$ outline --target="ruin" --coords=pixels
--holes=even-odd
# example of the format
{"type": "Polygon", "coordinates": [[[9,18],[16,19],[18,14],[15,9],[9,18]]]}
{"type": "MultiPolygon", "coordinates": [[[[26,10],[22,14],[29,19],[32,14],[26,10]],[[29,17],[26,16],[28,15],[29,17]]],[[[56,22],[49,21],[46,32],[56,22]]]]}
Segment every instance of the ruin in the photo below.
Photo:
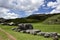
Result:
{"type": "Polygon", "coordinates": [[[19,25],[15,28],[13,28],[11,29],[17,32],[20,32],[30,34],[34,35],[43,36],[45,38],[47,38],[52,37],[53,39],[54,40],[60,40],[58,39],[60,36],[60,34],[56,33],[58,32],[42,32],[41,30],[35,29],[33,28],[32,24],[26,23],[20,23],[22,24],[17,24],[19,25]]]}

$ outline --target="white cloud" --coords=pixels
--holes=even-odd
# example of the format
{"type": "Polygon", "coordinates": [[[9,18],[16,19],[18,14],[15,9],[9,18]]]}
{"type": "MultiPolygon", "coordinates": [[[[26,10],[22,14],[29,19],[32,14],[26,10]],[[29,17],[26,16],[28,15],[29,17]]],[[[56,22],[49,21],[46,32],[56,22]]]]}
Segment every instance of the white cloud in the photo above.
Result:
{"type": "Polygon", "coordinates": [[[56,9],[54,9],[49,13],[60,13],[60,0],[55,0],[58,2],[50,2],[46,5],[49,7],[54,8],[56,9]]]}
{"type": "Polygon", "coordinates": [[[22,0],[17,0],[17,4],[18,3],[16,7],[22,10],[27,11],[32,11],[37,9],[43,4],[44,0],[26,0],[20,1],[22,0]]]}
{"type": "Polygon", "coordinates": [[[0,13],[1,16],[0,17],[7,18],[7,19],[10,18],[17,18],[18,17],[17,14],[13,13],[9,13],[7,12],[11,10],[7,10],[10,9],[12,9],[25,11],[27,16],[31,15],[31,13],[32,15],[34,11],[37,11],[40,6],[43,5],[44,1],[45,0],[0,0],[0,6],[1,7],[4,7],[3,8],[4,9],[2,9],[1,8],[0,9],[1,10],[2,10],[4,11],[1,12],[0,10],[0,13]],[[5,9],[4,8],[7,8],[8,9],[5,9]]]}
{"type": "Polygon", "coordinates": [[[44,0],[0,0],[0,6],[7,8],[18,9],[26,11],[32,11],[38,9],[44,2],[44,0]]]}
{"type": "Polygon", "coordinates": [[[50,2],[46,5],[49,7],[52,7],[53,8],[57,6],[57,3],[55,2],[50,2]]]}
{"type": "Polygon", "coordinates": [[[53,10],[49,13],[60,13],[60,5],[58,6],[53,10]]]}
{"type": "Polygon", "coordinates": [[[5,8],[0,8],[0,18],[11,19],[19,18],[17,17],[20,15],[13,13],[8,12],[11,11],[5,8]]]}
{"type": "Polygon", "coordinates": [[[40,13],[34,13],[37,14],[42,14],[40,13]]]}

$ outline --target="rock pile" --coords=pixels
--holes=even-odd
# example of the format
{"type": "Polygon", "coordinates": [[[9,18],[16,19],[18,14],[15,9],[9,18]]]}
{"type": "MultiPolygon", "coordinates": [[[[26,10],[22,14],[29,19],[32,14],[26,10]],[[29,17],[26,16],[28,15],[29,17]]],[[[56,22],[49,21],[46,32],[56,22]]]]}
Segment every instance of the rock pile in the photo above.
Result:
{"type": "Polygon", "coordinates": [[[45,36],[43,37],[46,38],[52,37],[53,39],[54,40],[58,40],[59,36],[60,38],[60,34],[56,33],[58,32],[41,32],[41,30],[35,29],[34,30],[32,25],[28,23],[29,24],[25,23],[26,24],[21,23],[23,24],[18,24],[18,27],[14,28],[11,29],[17,32],[20,32],[29,34],[41,36],[45,36]]]}

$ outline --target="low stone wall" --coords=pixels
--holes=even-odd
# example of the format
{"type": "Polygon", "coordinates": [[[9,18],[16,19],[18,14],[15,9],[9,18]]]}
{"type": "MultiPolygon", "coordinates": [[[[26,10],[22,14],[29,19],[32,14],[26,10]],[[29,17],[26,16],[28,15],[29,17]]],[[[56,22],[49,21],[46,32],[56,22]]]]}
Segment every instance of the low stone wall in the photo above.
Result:
{"type": "Polygon", "coordinates": [[[45,38],[49,38],[50,37],[54,39],[52,40],[59,40],[60,36],[60,34],[56,32],[42,32],[41,30],[37,29],[33,29],[33,28],[34,27],[30,24],[23,24],[23,26],[21,23],[20,26],[19,24],[17,28],[13,28],[11,29],[17,32],[27,33],[30,34],[34,35],[43,36],[45,38]],[[31,29],[22,29],[18,27],[21,27],[26,28],[28,27],[29,28],[31,29]],[[24,25],[27,25],[27,27],[26,26],[24,25]],[[29,27],[32,27],[32,28],[31,28],[29,27]]]}

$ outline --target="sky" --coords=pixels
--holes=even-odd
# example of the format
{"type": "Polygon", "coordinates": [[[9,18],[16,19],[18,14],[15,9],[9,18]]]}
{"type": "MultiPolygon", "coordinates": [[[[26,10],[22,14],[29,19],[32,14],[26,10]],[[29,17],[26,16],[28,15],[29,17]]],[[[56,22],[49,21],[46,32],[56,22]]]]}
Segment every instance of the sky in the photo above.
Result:
{"type": "Polygon", "coordinates": [[[60,0],[0,0],[0,18],[11,19],[19,18],[24,17],[26,17],[33,14],[47,14],[60,13],[60,0]]]}

